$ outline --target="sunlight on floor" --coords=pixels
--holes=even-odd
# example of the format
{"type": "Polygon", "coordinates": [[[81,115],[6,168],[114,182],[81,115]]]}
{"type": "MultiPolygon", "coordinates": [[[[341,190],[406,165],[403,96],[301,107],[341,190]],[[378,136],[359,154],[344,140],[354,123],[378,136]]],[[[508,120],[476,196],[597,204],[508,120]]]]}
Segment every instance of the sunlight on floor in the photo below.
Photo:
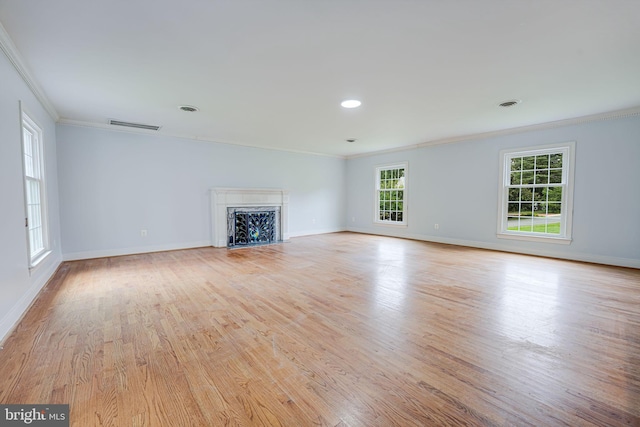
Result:
{"type": "Polygon", "coordinates": [[[552,346],[558,344],[554,333],[558,319],[557,298],[559,275],[553,271],[544,271],[508,265],[505,272],[499,315],[502,330],[505,335],[513,340],[526,342],[543,346],[552,346]]]}
{"type": "Polygon", "coordinates": [[[405,262],[405,247],[401,242],[389,240],[379,242],[377,249],[377,273],[374,279],[374,299],[378,308],[390,309],[396,311],[402,311],[405,305],[407,280],[405,262]]]}

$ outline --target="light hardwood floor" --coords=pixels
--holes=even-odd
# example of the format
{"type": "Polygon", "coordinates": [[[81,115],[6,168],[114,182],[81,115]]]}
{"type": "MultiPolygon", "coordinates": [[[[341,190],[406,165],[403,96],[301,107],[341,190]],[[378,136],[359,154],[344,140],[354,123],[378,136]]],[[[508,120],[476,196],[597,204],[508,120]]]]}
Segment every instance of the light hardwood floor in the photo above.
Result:
{"type": "Polygon", "coordinates": [[[356,426],[504,425],[509,426],[640,426],[640,271],[360,234],[340,233],[291,239],[287,244],[233,250],[205,248],[64,263],[0,351],[0,403],[70,403],[72,426],[221,426],[225,425],[356,426]]]}

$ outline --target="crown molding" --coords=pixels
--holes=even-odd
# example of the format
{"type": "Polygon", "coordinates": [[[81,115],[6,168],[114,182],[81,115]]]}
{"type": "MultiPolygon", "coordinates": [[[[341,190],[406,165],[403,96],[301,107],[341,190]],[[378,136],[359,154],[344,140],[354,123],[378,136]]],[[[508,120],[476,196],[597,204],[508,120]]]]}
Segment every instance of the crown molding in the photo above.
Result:
{"type": "Polygon", "coordinates": [[[267,146],[254,145],[243,143],[227,142],[199,136],[166,132],[161,129],[157,131],[144,129],[120,127],[111,125],[107,123],[100,123],[59,118],[58,124],[79,127],[84,127],[102,129],[112,131],[125,133],[171,137],[190,140],[235,146],[253,148],[274,151],[286,152],[305,155],[335,158],[346,160],[346,156],[300,150],[289,149],[267,146]]]}
{"type": "Polygon", "coordinates": [[[15,69],[42,105],[52,118],[56,123],[60,118],[56,110],[34,78],[33,78],[16,47],[2,23],[0,23],[0,48],[5,54],[15,69]]]}
{"type": "Polygon", "coordinates": [[[218,141],[210,138],[188,135],[176,134],[158,131],[152,131],[115,129],[111,126],[106,124],[62,119],[40,86],[30,73],[20,54],[4,26],[0,22],[0,48],[5,54],[15,69],[54,121],[67,125],[108,129],[114,131],[142,134],[161,135],[193,140],[263,149],[344,159],[353,159],[432,146],[521,133],[532,131],[536,131],[592,122],[640,116],[640,106],[631,108],[543,123],[500,130],[456,136],[388,149],[343,156],[310,151],[287,149],[265,146],[218,141]]]}
{"type": "Polygon", "coordinates": [[[535,131],[546,130],[561,127],[600,121],[610,120],[636,116],[640,116],[640,106],[632,108],[584,116],[537,124],[487,132],[442,139],[422,143],[417,145],[421,147],[444,144],[465,141],[472,139],[484,139],[499,136],[535,131]]]}
{"type": "Polygon", "coordinates": [[[417,149],[423,146],[423,144],[412,144],[410,145],[402,146],[393,148],[362,153],[355,154],[346,156],[347,160],[358,158],[373,156],[392,153],[397,152],[407,151],[417,149]]]}
{"type": "Polygon", "coordinates": [[[525,126],[487,132],[463,135],[429,141],[418,144],[409,145],[390,149],[347,156],[347,159],[351,159],[408,150],[425,147],[466,141],[480,139],[516,134],[534,131],[546,130],[561,127],[600,121],[611,120],[631,117],[640,116],[640,106],[636,107],[591,115],[525,126]]]}

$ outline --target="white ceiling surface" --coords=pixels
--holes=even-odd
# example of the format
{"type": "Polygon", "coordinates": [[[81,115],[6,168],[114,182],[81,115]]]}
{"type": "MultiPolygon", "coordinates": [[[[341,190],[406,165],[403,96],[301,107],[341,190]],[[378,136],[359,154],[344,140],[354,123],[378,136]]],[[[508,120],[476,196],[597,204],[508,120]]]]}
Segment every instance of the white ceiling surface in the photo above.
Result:
{"type": "Polygon", "coordinates": [[[346,156],[608,112],[640,106],[640,0],[387,0],[223,0],[121,0],[99,1],[75,0],[0,0],[0,19],[30,73],[55,108],[62,122],[81,122],[103,125],[110,119],[160,125],[162,133],[237,144],[346,156]],[[341,108],[340,100],[358,98],[363,106],[352,111],[341,108]],[[522,104],[507,109],[497,107],[498,102],[521,98],[522,104]],[[184,113],[177,108],[185,103],[201,108],[197,113],[184,113]],[[358,138],[355,143],[344,142],[348,138],[358,138]]]}

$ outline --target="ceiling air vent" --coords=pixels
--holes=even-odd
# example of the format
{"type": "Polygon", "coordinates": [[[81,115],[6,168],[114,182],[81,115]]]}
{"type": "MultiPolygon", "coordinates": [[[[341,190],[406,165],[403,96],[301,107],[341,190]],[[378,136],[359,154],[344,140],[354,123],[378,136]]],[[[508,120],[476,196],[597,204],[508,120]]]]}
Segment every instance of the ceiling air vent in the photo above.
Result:
{"type": "Polygon", "coordinates": [[[503,107],[510,107],[518,104],[521,103],[521,100],[513,99],[515,100],[509,100],[498,104],[498,106],[503,107]]]}
{"type": "Polygon", "coordinates": [[[110,120],[108,124],[113,125],[127,127],[157,131],[160,129],[160,126],[150,125],[137,123],[127,122],[115,120],[110,120]]]}

